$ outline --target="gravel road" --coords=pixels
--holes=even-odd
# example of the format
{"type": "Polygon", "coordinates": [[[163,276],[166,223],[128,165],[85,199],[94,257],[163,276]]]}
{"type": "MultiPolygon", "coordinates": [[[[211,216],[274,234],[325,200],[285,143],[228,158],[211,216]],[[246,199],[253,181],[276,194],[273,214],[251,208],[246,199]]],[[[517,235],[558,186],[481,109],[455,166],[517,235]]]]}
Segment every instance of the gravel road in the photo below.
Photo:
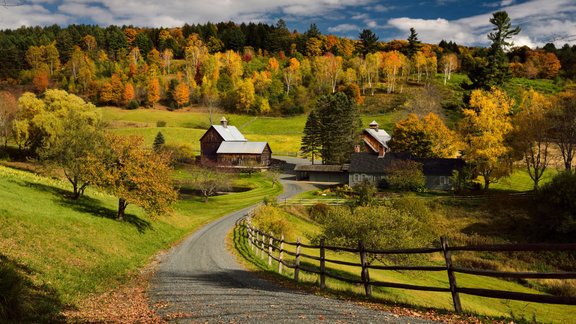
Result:
{"type": "MultiPolygon", "coordinates": [[[[157,272],[152,279],[149,291],[150,301],[160,316],[180,322],[241,323],[300,323],[304,322],[373,323],[387,322],[402,323],[423,323],[423,320],[414,318],[401,318],[395,315],[362,307],[353,303],[325,298],[283,288],[257,277],[237,263],[234,256],[226,249],[225,238],[237,220],[246,214],[251,208],[247,208],[226,216],[202,228],[174,248],[160,260],[157,272]]],[[[287,198],[301,191],[313,188],[310,184],[300,183],[290,179],[285,175],[282,180],[285,191],[278,199],[287,198]]]]}

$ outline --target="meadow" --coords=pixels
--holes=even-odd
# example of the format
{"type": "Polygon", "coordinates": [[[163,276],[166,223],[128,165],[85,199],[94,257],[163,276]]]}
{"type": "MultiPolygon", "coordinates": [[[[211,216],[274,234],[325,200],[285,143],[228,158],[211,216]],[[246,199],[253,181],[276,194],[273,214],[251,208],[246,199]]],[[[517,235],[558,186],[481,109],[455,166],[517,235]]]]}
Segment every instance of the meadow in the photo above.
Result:
{"type": "MultiPolygon", "coordinates": [[[[186,197],[175,204],[173,213],[152,219],[139,208],[129,204],[124,222],[115,221],[117,199],[106,194],[89,188],[86,196],[75,202],[66,197],[70,190],[67,182],[5,167],[0,166],[0,225],[0,268],[22,278],[21,290],[14,292],[20,300],[19,304],[28,321],[56,321],[62,309],[72,307],[89,295],[108,291],[125,282],[151,261],[159,251],[168,248],[201,226],[228,213],[262,201],[264,197],[277,195],[281,190],[281,186],[275,186],[263,175],[239,176],[234,185],[249,190],[212,197],[206,204],[198,197],[186,197]]],[[[186,169],[175,170],[174,177],[185,178],[186,169]]]]}

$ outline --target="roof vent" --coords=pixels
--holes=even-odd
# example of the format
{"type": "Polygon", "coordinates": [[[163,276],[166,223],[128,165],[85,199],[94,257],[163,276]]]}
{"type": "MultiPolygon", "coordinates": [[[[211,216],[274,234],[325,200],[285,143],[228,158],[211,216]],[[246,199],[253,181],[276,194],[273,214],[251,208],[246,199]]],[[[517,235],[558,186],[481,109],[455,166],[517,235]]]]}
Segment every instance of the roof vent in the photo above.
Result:
{"type": "Polygon", "coordinates": [[[228,122],[226,118],[224,117],[222,117],[220,121],[220,122],[222,126],[222,127],[227,128],[228,124],[228,122]]]}
{"type": "Polygon", "coordinates": [[[370,128],[375,130],[377,131],[379,130],[379,126],[377,122],[374,119],[369,125],[370,128]]]}

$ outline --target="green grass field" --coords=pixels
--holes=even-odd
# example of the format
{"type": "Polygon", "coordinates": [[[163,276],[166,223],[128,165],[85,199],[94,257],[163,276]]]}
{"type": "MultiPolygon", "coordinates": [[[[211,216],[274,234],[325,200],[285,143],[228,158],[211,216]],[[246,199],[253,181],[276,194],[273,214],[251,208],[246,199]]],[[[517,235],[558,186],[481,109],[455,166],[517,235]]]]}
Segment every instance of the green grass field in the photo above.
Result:
{"type": "MultiPolygon", "coordinates": [[[[271,183],[264,175],[256,174],[251,177],[241,175],[236,185],[254,189],[213,197],[206,204],[196,197],[176,202],[174,214],[151,219],[138,208],[132,205],[128,205],[126,221],[122,222],[114,220],[117,198],[89,189],[85,198],[73,202],[64,196],[70,190],[68,183],[0,166],[0,260],[0,264],[11,264],[30,281],[30,296],[24,296],[31,308],[29,314],[33,321],[52,321],[63,308],[73,306],[88,295],[108,291],[126,280],[151,261],[152,257],[161,250],[167,248],[199,227],[230,212],[258,203],[266,196],[274,196],[280,192],[280,186],[272,187],[271,183]]],[[[175,176],[185,177],[182,170],[177,170],[175,176]]]]}
{"type": "MultiPolygon", "coordinates": [[[[513,317],[517,319],[523,319],[528,321],[568,323],[573,320],[574,306],[551,305],[505,300],[492,299],[461,294],[460,298],[465,312],[484,316],[499,317],[513,317]]],[[[373,287],[373,295],[375,300],[380,300],[386,303],[405,304],[420,307],[438,309],[442,311],[453,311],[451,295],[447,293],[431,292],[386,288],[373,287]]],[[[370,280],[378,281],[440,287],[449,287],[446,272],[421,272],[376,270],[370,269],[370,280]]],[[[460,274],[456,274],[459,287],[482,288],[539,294],[539,292],[510,281],[460,274]]],[[[295,242],[295,237],[299,237],[303,243],[310,243],[309,239],[321,232],[321,228],[312,222],[296,216],[286,213],[286,218],[290,223],[293,229],[292,238],[287,239],[295,242]]],[[[329,292],[344,296],[354,295],[359,299],[363,299],[364,289],[361,285],[353,285],[327,278],[327,287],[329,292]]],[[[267,257],[261,259],[252,253],[246,243],[236,240],[236,246],[242,255],[258,267],[270,271],[278,271],[278,266],[275,261],[271,267],[266,263],[267,257]]],[[[328,270],[339,275],[356,279],[360,279],[360,269],[356,267],[327,263],[328,270]]],[[[360,256],[350,253],[339,253],[327,251],[325,258],[357,263],[360,256]]],[[[300,278],[302,282],[308,285],[318,285],[319,279],[318,275],[301,272],[300,278]]],[[[427,262],[431,265],[442,265],[443,261],[442,256],[438,255],[427,262]]],[[[319,257],[318,249],[309,249],[303,248],[301,253],[319,257]]],[[[293,277],[293,271],[285,267],[283,273],[287,280],[293,277]]],[[[319,267],[318,261],[306,260],[309,266],[319,267]]],[[[295,253],[295,247],[285,245],[285,249],[295,253]]],[[[290,260],[286,253],[285,259],[290,260]]]]}

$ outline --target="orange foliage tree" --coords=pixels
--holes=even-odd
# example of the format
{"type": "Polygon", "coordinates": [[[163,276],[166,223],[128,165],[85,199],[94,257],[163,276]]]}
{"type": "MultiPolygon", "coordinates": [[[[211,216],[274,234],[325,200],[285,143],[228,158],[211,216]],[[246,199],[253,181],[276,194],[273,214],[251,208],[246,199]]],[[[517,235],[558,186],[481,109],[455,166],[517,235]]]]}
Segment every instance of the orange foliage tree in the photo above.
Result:
{"type": "Polygon", "coordinates": [[[174,89],[172,94],[175,102],[178,107],[181,107],[189,103],[190,93],[189,88],[186,84],[181,82],[174,89]]]}
{"type": "Polygon", "coordinates": [[[156,104],[160,101],[160,84],[158,78],[153,78],[149,81],[147,89],[147,99],[148,105],[153,107],[156,104]]]}
{"type": "Polygon", "coordinates": [[[126,137],[107,133],[102,151],[90,156],[90,166],[89,175],[93,183],[119,198],[117,220],[124,220],[126,207],[130,204],[139,206],[152,216],[156,216],[170,212],[170,207],[177,199],[177,194],[174,189],[171,177],[170,159],[168,155],[153,151],[152,149],[144,146],[143,138],[134,136],[126,137]]]}

